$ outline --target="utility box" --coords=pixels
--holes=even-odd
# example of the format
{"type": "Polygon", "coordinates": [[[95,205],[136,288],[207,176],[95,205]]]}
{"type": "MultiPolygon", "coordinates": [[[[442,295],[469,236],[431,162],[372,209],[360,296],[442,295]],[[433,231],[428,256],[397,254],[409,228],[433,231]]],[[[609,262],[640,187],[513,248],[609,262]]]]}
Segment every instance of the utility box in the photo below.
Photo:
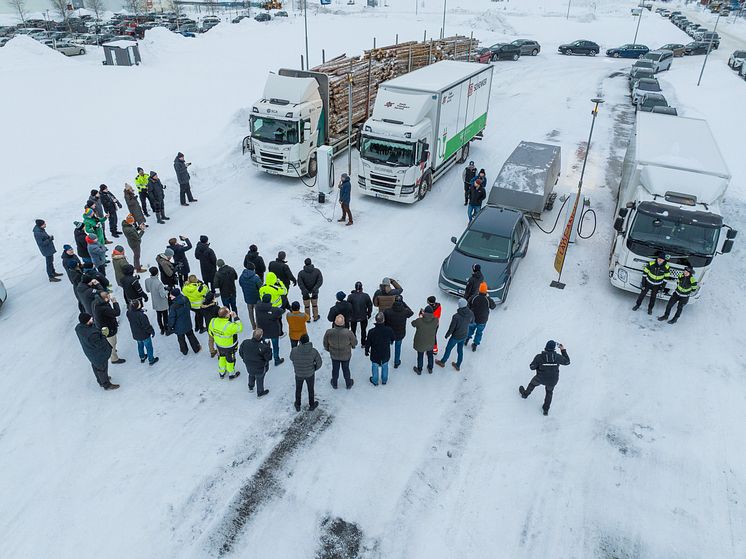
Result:
{"type": "Polygon", "coordinates": [[[103,62],[104,65],[110,65],[129,66],[138,65],[141,61],[138,44],[136,42],[123,40],[109,42],[103,45],[105,59],[103,62]]]}

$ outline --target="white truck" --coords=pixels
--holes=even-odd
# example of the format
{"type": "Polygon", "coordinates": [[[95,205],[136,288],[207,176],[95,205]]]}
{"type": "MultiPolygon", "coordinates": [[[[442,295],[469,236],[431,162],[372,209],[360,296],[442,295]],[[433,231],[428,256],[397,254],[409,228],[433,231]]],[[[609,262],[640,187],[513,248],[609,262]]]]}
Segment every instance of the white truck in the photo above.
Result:
{"type": "Polygon", "coordinates": [[[737,231],[724,223],[719,206],[728,188],[731,176],[706,120],[650,113],[638,113],[635,128],[624,160],[614,226],[616,233],[610,252],[609,275],[612,286],[634,292],[640,291],[644,266],[659,253],[665,254],[671,264],[672,280],[658,296],[667,299],[675,288],[675,280],[685,266],[693,266],[700,288],[691,299],[696,300],[707,281],[714,257],[731,251],[737,231]]]}
{"type": "Polygon", "coordinates": [[[358,183],[361,192],[368,195],[411,204],[423,198],[437,179],[456,163],[462,163],[468,158],[470,142],[475,138],[480,138],[486,125],[493,69],[491,65],[452,61],[442,61],[380,84],[372,115],[364,124],[359,146],[360,156],[358,183]]]}

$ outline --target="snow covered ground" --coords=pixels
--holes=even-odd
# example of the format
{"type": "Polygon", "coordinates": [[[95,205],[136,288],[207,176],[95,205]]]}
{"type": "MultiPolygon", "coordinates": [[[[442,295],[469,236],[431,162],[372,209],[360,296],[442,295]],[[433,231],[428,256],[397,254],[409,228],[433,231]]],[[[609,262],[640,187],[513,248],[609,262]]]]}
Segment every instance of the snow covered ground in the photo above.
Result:
{"type": "MultiPolygon", "coordinates": [[[[570,248],[562,292],[548,288],[559,231],[548,237],[533,227],[531,247],[512,287],[509,303],[493,312],[480,351],[467,354],[461,373],[439,369],[431,376],[415,377],[411,333],[404,342],[404,361],[385,388],[368,385],[369,362],[358,349],[353,358],[354,389],[332,391],[327,363],[317,376],[318,412],[297,414],[292,407],[293,374],[289,362],[267,374],[268,397],[258,401],[246,388],[246,379],[220,382],[208,354],[180,356],[174,338],[156,337],[157,366],[140,366],[124,320],[119,352],[129,362],[109,369],[120,390],[106,393],[97,386],[72,330],[78,311],[66,277],[58,286],[47,283],[31,231],[35,217],[45,218],[59,248],[69,241],[89,190],[105,181],[118,196],[137,166],[157,170],[167,186],[168,226],[151,226],[142,242],[148,265],[172,235],[209,235],[218,256],[238,269],[249,244],[256,243],[266,259],[285,249],[294,272],[308,256],[325,272],[321,309],[360,279],[371,293],[384,275],[400,279],[406,300],[416,311],[437,288],[438,268],[466,223],[458,170],[448,173],[421,204],[405,207],[353,194],[354,227],[325,221],[340,214],[330,205],[316,206],[313,192],[295,181],[258,174],[240,152],[250,104],[260,95],[267,71],[298,64],[303,48],[303,19],[220,26],[193,40],[154,30],[141,42],[144,64],[135,68],[105,68],[96,49],[71,60],[28,40],[14,40],[0,50],[2,200],[0,275],[10,294],[0,314],[0,535],[4,557],[198,557],[607,558],[740,558],[746,556],[746,460],[741,442],[746,438],[742,284],[746,271],[741,244],[721,258],[699,304],[689,306],[675,327],[630,310],[634,298],[608,284],[607,263],[620,166],[633,117],[623,72],[629,61],[556,55],[557,44],[585,37],[608,47],[632,41],[636,20],[628,15],[633,2],[574,3],[571,20],[564,19],[564,2],[472,2],[452,6],[447,32],[472,32],[486,45],[501,39],[534,38],[543,44],[540,56],[496,64],[486,139],[474,145],[470,156],[493,177],[519,140],[559,142],[564,150],[560,194],[576,188],[594,95],[604,97],[584,182],[599,220],[595,236],[570,248]],[[563,370],[550,417],[540,414],[541,390],[523,402],[516,387],[529,380],[528,362],[550,337],[566,344],[573,364],[563,370]],[[171,162],[177,150],[187,155],[198,204],[180,209],[171,162]]],[[[726,67],[728,53],[745,42],[743,26],[733,24],[696,88],[702,57],[679,59],[661,79],[667,99],[684,114],[708,119],[734,177],[724,208],[727,222],[743,230],[746,224],[746,162],[743,157],[745,84],[726,67]]],[[[390,0],[391,8],[310,15],[311,65],[327,54],[360,53],[376,36],[378,44],[438,35],[442,19],[434,4],[415,18],[410,3],[390,0]]],[[[652,47],[689,38],[668,21],[646,11],[638,40],[652,47]]],[[[325,322],[310,326],[313,343],[320,348],[325,322]]],[[[455,299],[445,297],[444,321],[455,311],[455,299]]]]}

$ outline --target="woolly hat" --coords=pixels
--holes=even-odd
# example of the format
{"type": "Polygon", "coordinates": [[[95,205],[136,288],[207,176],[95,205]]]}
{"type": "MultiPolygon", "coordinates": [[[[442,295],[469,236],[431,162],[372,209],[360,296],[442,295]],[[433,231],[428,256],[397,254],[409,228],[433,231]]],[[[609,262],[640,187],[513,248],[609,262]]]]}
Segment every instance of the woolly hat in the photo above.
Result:
{"type": "Polygon", "coordinates": [[[389,286],[391,285],[391,281],[390,278],[386,277],[384,277],[381,283],[384,286],[389,286]]]}
{"type": "Polygon", "coordinates": [[[341,176],[342,179],[345,180],[349,179],[349,175],[346,173],[342,173],[341,176]]]}
{"type": "Polygon", "coordinates": [[[427,299],[428,306],[429,305],[434,305],[436,302],[436,297],[434,296],[429,296],[427,299]]]}
{"type": "Polygon", "coordinates": [[[291,304],[291,310],[296,311],[296,312],[300,310],[300,303],[297,301],[296,301],[291,304]]]}
{"type": "Polygon", "coordinates": [[[245,268],[248,270],[255,270],[255,266],[253,262],[248,262],[245,268]]]}
{"type": "Polygon", "coordinates": [[[307,334],[303,334],[300,338],[299,340],[301,344],[304,344],[309,343],[310,340],[308,335],[307,334]]]}
{"type": "Polygon", "coordinates": [[[479,293],[482,294],[486,294],[488,290],[488,286],[486,282],[481,282],[479,286],[479,293]]]}
{"type": "Polygon", "coordinates": [[[474,264],[472,267],[472,269],[474,272],[481,271],[481,265],[479,264],[474,264]]]}
{"type": "Polygon", "coordinates": [[[151,176],[149,177],[157,177],[157,172],[155,171],[150,171],[149,175],[151,176]]]}
{"type": "Polygon", "coordinates": [[[250,245],[249,250],[254,252],[258,252],[258,249],[256,245],[255,244],[251,244],[253,245],[250,245]]]}
{"type": "Polygon", "coordinates": [[[68,244],[63,245],[63,251],[72,250],[72,246],[68,244]]]}
{"type": "Polygon", "coordinates": [[[36,225],[40,227],[45,224],[45,221],[42,219],[36,219],[35,222],[36,225]]]}
{"type": "Polygon", "coordinates": [[[334,321],[334,325],[337,326],[344,326],[345,324],[345,319],[343,315],[339,314],[335,317],[334,321]]]}
{"type": "Polygon", "coordinates": [[[458,303],[458,307],[459,309],[467,307],[468,304],[465,298],[459,298],[458,303]]]}
{"type": "Polygon", "coordinates": [[[84,313],[80,313],[78,318],[79,322],[79,323],[84,325],[88,323],[90,321],[92,317],[90,314],[83,312],[84,313]]]}
{"type": "Polygon", "coordinates": [[[312,264],[312,260],[310,258],[306,258],[304,261],[304,265],[306,265],[307,266],[312,264]]]}
{"type": "Polygon", "coordinates": [[[108,190],[108,186],[105,184],[101,184],[99,188],[99,192],[107,191],[108,190]]]}
{"type": "Polygon", "coordinates": [[[92,198],[93,197],[97,197],[95,196],[99,195],[99,191],[95,189],[92,189],[90,194],[92,198]]]}
{"type": "Polygon", "coordinates": [[[378,312],[375,317],[375,320],[377,324],[383,324],[385,320],[385,316],[383,312],[378,312]]]}
{"type": "Polygon", "coordinates": [[[345,299],[346,295],[343,291],[340,291],[336,293],[336,297],[337,301],[342,301],[345,299]]]}
{"type": "Polygon", "coordinates": [[[200,242],[204,243],[208,243],[208,237],[205,235],[201,235],[200,238],[200,242]]]}
{"type": "Polygon", "coordinates": [[[362,291],[363,289],[363,284],[359,281],[358,280],[355,284],[355,290],[358,291],[362,291]]]}
{"type": "Polygon", "coordinates": [[[150,274],[153,276],[159,275],[158,274],[159,272],[157,267],[153,266],[152,265],[149,269],[150,274]]]}
{"type": "Polygon", "coordinates": [[[125,219],[125,222],[129,224],[133,224],[135,223],[135,219],[133,215],[132,214],[128,214],[125,219]]]}
{"type": "Polygon", "coordinates": [[[171,296],[176,297],[180,295],[181,293],[180,289],[175,287],[170,290],[170,294],[171,296]]]}
{"type": "Polygon", "coordinates": [[[219,268],[224,266],[225,264],[224,260],[220,259],[219,258],[216,262],[217,267],[219,268]]]}
{"type": "Polygon", "coordinates": [[[423,312],[428,314],[432,314],[434,311],[432,307],[428,305],[424,308],[423,312]]]}
{"type": "Polygon", "coordinates": [[[163,254],[168,257],[173,257],[174,255],[174,251],[170,248],[166,248],[163,254]]]}
{"type": "Polygon", "coordinates": [[[286,258],[286,254],[284,251],[280,251],[279,250],[277,259],[284,262],[286,258]]]}
{"type": "Polygon", "coordinates": [[[209,291],[205,296],[204,300],[204,304],[208,304],[212,303],[215,299],[215,295],[214,291],[209,291]]]}
{"type": "Polygon", "coordinates": [[[123,253],[125,249],[124,248],[122,245],[117,245],[114,247],[114,251],[116,252],[123,253]]]}
{"type": "Polygon", "coordinates": [[[137,172],[139,173],[144,172],[144,169],[141,167],[137,167],[137,172]]]}
{"type": "Polygon", "coordinates": [[[87,204],[82,215],[85,217],[89,217],[93,216],[94,212],[92,208],[88,205],[87,204]]]}
{"type": "Polygon", "coordinates": [[[548,340],[545,346],[545,350],[548,351],[555,351],[556,346],[556,342],[553,340],[548,340]]]}

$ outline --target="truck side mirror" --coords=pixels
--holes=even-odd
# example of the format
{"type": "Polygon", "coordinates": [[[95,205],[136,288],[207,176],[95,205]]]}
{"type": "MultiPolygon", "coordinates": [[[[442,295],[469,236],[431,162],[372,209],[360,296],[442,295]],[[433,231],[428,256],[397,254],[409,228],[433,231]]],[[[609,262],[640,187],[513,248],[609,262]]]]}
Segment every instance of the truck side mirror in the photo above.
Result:
{"type": "Polygon", "coordinates": [[[618,213],[619,217],[624,218],[626,217],[628,213],[628,209],[626,208],[621,208],[618,213]]]}
{"type": "Polygon", "coordinates": [[[457,238],[454,236],[451,237],[451,242],[454,244],[458,243],[457,242],[457,238]]]}
{"type": "Polygon", "coordinates": [[[621,234],[623,229],[624,219],[623,217],[617,217],[614,223],[614,228],[617,232],[621,234]]]}
{"type": "Polygon", "coordinates": [[[727,239],[723,244],[722,250],[722,254],[730,253],[732,249],[734,244],[734,240],[730,239],[727,239]]]}
{"type": "Polygon", "coordinates": [[[733,229],[729,229],[726,235],[726,238],[730,240],[734,239],[737,237],[738,231],[733,229]]]}

